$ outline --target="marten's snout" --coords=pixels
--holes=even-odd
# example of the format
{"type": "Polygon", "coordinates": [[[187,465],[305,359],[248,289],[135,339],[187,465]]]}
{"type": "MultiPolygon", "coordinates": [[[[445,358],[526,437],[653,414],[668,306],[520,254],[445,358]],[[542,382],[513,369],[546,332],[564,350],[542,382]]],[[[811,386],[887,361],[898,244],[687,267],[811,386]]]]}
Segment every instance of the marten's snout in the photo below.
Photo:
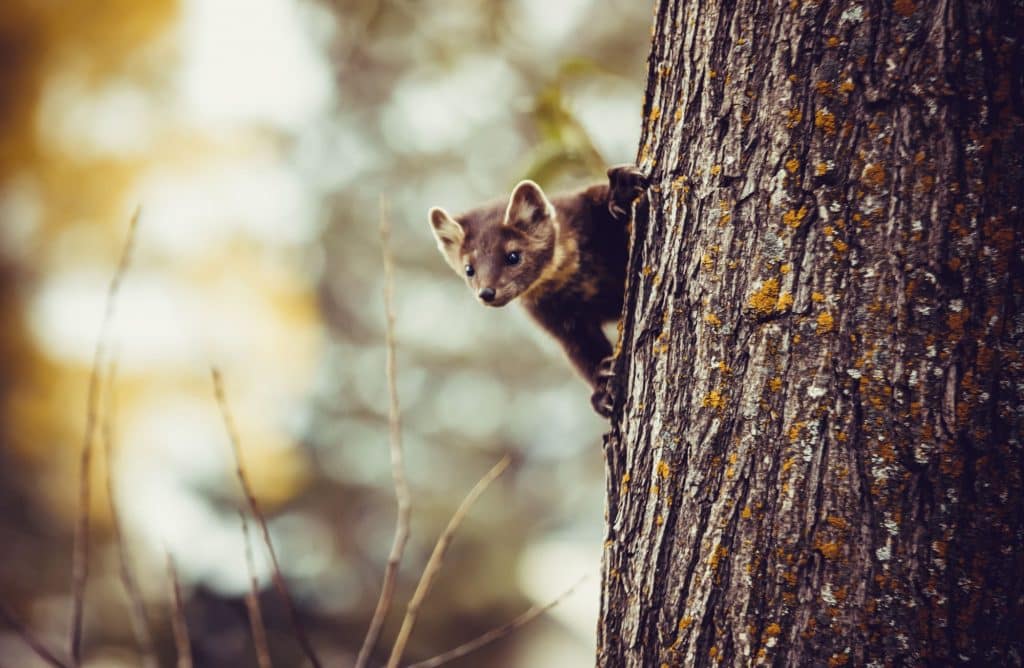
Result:
{"type": "Polygon", "coordinates": [[[485,302],[490,302],[494,300],[496,294],[493,288],[488,287],[480,290],[478,293],[479,298],[485,302]]]}

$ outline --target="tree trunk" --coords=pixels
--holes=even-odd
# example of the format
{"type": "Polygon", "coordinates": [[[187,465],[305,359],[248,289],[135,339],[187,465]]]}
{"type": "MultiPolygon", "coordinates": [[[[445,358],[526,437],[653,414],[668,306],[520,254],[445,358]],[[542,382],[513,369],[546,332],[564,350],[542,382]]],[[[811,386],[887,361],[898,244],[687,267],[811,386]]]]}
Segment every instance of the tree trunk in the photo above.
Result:
{"type": "Polygon", "coordinates": [[[728,0],[707,3],[663,0],[656,13],[639,164],[652,178],[649,221],[635,220],[618,368],[619,398],[607,443],[607,527],[598,656],[600,666],[1021,664],[1024,653],[1024,477],[1021,436],[1024,423],[1024,278],[1021,214],[1024,180],[1022,4],[995,0],[802,1],[728,0]]]}

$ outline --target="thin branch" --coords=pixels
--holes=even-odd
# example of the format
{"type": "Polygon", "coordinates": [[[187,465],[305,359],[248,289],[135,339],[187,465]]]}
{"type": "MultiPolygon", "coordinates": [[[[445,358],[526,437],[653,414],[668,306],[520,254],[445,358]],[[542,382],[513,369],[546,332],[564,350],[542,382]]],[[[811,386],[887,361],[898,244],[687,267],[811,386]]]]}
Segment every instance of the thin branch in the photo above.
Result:
{"type": "Polygon", "coordinates": [[[115,499],[114,465],[113,456],[115,437],[113,424],[116,413],[116,399],[115,388],[117,376],[117,356],[116,352],[111,355],[106,376],[107,380],[106,403],[102,425],[105,465],[105,480],[114,541],[118,556],[120,578],[131,608],[131,621],[134,634],[142,656],[142,663],[145,668],[158,668],[159,664],[156,655],[144,602],[135,575],[127,545],[124,537],[120,515],[115,499]]]}
{"type": "Polygon", "coordinates": [[[211,371],[215,394],[230,441],[236,464],[236,473],[250,511],[261,529],[262,537],[271,559],[273,581],[283,600],[295,635],[306,656],[315,668],[320,668],[321,664],[300,622],[294,602],[285,582],[271,538],[265,517],[251,488],[243,463],[241,441],[233,418],[228,405],[220,371],[214,366],[211,371]]]}
{"type": "Polygon", "coordinates": [[[510,463],[510,458],[507,454],[472,488],[455,512],[438,540],[422,574],[416,589],[408,605],[404,619],[387,664],[387,668],[397,668],[415,623],[420,608],[441,569],[448,548],[461,523],[477,499],[496,478],[501,475],[510,463]]]}
{"type": "Polygon", "coordinates": [[[247,520],[243,511],[239,511],[245,547],[245,555],[247,568],[250,580],[250,589],[246,596],[246,604],[249,616],[252,635],[258,662],[260,668],[271,668],[271,663],[266,634],[259,597],[259,588],[256,574],[248,524],[247,520]]]}
{"type": "Polygon", "coordinates": [[[557,597],[546,604],[532,607],[512,620],[485,633],[474,639],[436,656],[407,666],[405,668],[435,668],[451,661],[462,657],[512,633],[548,611],[570,596],[579,586],[592,575],[586,574],[557,597]]]}
{"type": "Polygon", "coordinates": [[[193,664],[191,645],[181,590],[176,568],[172,556],[168,553],[166,557],[168,576],[170,581],[172,598],[172,611],[171,620],[174,639],[177,652],[177,668],[192,668],[193,664]]]}
{"type": "Polygon", "coordinates": [[[68,664],[59,659],[52,653],[46,647],[39,639],[35,637],[26,625],[22,623],[4,603],[0,600],[0,617],[30,648],[38,657],[50,665],[56,668],[68,668],[68,664]]]}
{"type": "Polygon", "coordinates": [[[384,272],[384,296],[386,319],[386,370],[389,395],[389,439],[392,474],[397,507],[395,532],[385,571],[380,597],[355,664],[356,668],[365,668],[379,637],[381,628],[392,603],[397,580],[397,574],[410,533],[411,497],[405,471],[401,432],[400,410],[397,389],[394,295],[394,269],[390,246],[390,224],[386,200],[382,198],[380,204],[380,227],[384,272]]]}
{"type": "Polygon", "coordinates": [[[87,394],[86,423],[80,458],[79,506],[74,539],[72,573],[72,610],[69,642],[72,665],[77,666],[81,664],[81,646],[85,596],[89,567],[89,539],[91,491],[90,472],[95,432],[99,415],[102,368],[106,354],[107,343],[114,316],[118,291],[129,264],[134,245],[135,235],[142,208],[137,208],[132,216],[117,268],[108,286],[101,326],[95,349],[87,394]]]}

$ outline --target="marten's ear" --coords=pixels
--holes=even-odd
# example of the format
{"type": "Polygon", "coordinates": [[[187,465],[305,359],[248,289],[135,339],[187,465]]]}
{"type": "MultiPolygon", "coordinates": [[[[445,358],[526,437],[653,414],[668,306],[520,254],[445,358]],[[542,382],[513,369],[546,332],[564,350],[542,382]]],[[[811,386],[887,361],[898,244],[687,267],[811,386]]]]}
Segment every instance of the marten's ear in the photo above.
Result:
{"type": "Polygon", "coordinates": [[[465,237],[465,231],[461,224],[453,218],[444,210],[436,206],[435,207],[430,210],[428,215],[432,231],[437,241],[438,248],[450,265],[458,271],[460,262],[459,252],[465,237]]]}
{"type": "Polygon", "coordinates": [[[518,184],[512,192],[505,216],[504,224],[516,226],[528,232],[535,231],[540,225],[555,221],[555,209],[542,190],[534,181],[524,180],[518,184]]]}
{"type": "Polygon", "coordinates": [[[443,209],[439,207],[435,207],[429,210],[429,218],[432,230],[437,241],[440,251],[445,252],[460,247],[465,237],[465,232],[462,226],[443,209]]]}

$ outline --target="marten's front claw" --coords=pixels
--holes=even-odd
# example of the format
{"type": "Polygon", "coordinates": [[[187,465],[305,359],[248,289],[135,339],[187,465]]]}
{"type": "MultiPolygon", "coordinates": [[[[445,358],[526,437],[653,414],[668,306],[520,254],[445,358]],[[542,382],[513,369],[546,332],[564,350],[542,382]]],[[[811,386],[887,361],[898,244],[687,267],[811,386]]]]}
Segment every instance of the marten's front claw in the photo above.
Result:
{"type": "Polygon", "coordinates": [[[606,418],[610,417],[614,408],[614,383],[615,371],[614,366],[616,357],[612,355],[604,358],[595,371],[595,389],[591,397],[591,402],[594,409],[598,414],[606,418]]]}
{"type": "Polygon", "coordinates": [[[592,406],[597,413],[603,417],[610,418],[614,408],[614,401],[610,389],[606,385],[594,391],[591,398],[592,406]]]}
{"type": "Polygon", "coordinates": [[[649,183],[648,179],[639,168],[631,164],[611,167],[607,173],[609,181],[610,194],[608,205],[608,209],[612,216],[620,220],[628,219],[634,201],[645,196],[649,183]]]}

